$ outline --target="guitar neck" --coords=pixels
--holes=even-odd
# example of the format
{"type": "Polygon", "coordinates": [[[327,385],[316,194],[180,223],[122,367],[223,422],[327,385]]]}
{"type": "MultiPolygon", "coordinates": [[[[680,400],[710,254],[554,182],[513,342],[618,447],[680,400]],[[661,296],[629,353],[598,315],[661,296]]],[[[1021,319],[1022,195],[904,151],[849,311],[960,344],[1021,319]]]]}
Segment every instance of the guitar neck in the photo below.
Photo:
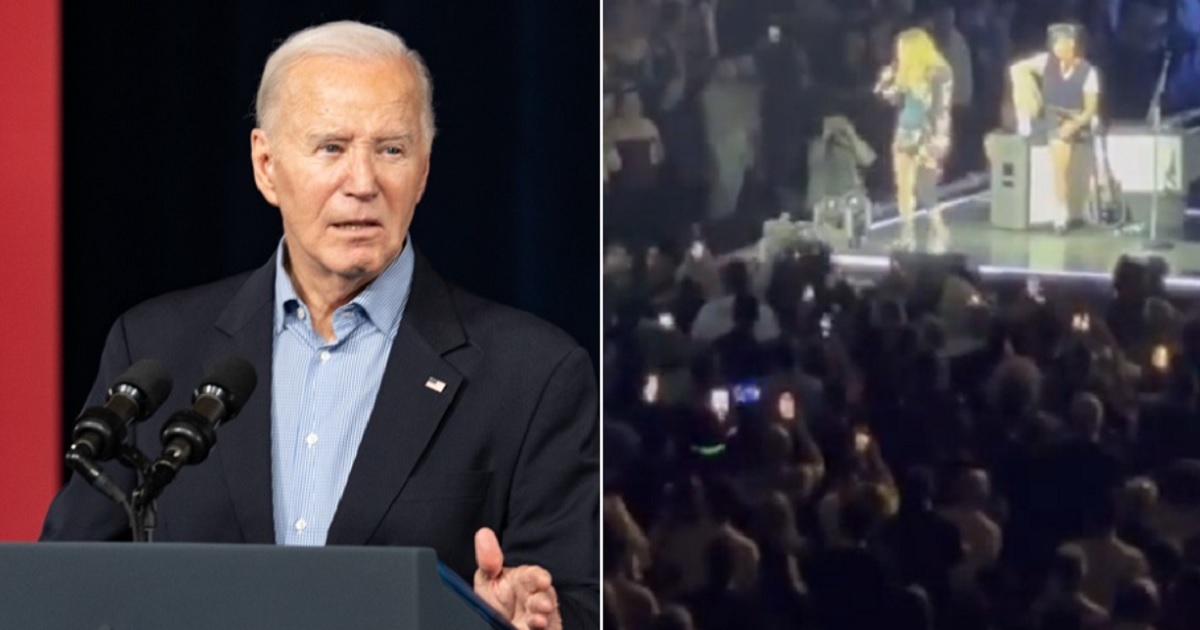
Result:
{"type": "Polygon", "coordinates": [[[1044,108],[1047,112],[1055,115],[1061,118],[1068,118],[1077,116],[1083,113],[1082,109],[1077,110],[1050,105],[1045,105],[1044,108]]]}

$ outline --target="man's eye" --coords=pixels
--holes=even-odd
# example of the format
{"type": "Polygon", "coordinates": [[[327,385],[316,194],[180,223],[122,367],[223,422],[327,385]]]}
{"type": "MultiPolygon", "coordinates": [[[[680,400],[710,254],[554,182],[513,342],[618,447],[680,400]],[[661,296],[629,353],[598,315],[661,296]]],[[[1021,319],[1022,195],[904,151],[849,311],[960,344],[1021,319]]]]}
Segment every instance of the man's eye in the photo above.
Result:
{"type": "Polygon", "coordinates": [[[392,146],[390,147],[386,147],[384,150],[385,155],[392,156],[403,156],[404,152],[403,148],[399,147],[392,146]]]}
{"type": "Polygon", "coordinates": [[[341,153],[341,146],[334,144],[325,144],[319,149],[323,152],[328,153],[341,153]]]}

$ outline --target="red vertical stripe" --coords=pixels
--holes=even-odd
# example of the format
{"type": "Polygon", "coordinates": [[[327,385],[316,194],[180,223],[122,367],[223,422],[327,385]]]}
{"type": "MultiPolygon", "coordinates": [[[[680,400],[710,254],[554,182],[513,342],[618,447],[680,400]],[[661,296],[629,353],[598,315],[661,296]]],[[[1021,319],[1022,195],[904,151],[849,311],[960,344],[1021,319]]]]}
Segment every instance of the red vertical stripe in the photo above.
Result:
{"type": "Polygon", "coordinates": [[[36,537],[49,502],[60,483],[60,204],[60,32],[59,3],[53,0],[1,0],[0,5],[0,217],[0,350],[0,540],[32,540],[36,537]]]}

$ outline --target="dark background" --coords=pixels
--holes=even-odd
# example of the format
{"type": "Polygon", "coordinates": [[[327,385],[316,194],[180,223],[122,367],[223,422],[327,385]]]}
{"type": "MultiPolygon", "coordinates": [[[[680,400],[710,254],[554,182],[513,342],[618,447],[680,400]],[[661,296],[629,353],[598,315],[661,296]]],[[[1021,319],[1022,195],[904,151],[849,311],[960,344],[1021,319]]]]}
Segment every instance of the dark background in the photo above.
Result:
{"type": "Polygon", "coordinates": [[[439,135],[434,145],[429,185],[413,224],[414,240],[443,276],[480,295],[533,312],[566,330],[597,359],[599,339],[598,6],[551,0],[370,1],[366,0],[259,0],[243,2],[98,2],[64,1],[63,279],[64,421],[76,416],[91,385],[107,331],[121,312],[150,297],[259,267],[271,256],[282,234],[278,212],[261,198],[253,183],[249,153],[254,93],[267,55],[291,32],[326,21],[351,18],[393,29],[424,56],[432,74],[439,135]]]}

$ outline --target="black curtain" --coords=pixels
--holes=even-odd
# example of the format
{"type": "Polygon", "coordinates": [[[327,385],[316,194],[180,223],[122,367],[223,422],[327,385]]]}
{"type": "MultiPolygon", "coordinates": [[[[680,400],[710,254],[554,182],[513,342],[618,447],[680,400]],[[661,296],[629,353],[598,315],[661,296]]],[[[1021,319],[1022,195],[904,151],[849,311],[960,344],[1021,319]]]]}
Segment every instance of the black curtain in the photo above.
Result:
{"type": "Polygon", "coordinates": [[[598,6],[551,0],[455,0],[432,2],[385,0],[260,0],[245,2],[101,2],[70,0],[64,3],[63,277],[64,419],[70,420],[79,410],[91,384],[108,328],[121,312],[150,297],[255,268],[268,260],[282,235],[278,212],[261,198],[253,183],[249,154],[253,98],[265,58],[290,32],[334,19],[354,19],[391,28],[424,56],[432,74],[440,134],[434,145],[429,186],[416,215],[412,237],[443,276],[480,295],[533,312],[567,331],[599,359],[598,6]]]}

